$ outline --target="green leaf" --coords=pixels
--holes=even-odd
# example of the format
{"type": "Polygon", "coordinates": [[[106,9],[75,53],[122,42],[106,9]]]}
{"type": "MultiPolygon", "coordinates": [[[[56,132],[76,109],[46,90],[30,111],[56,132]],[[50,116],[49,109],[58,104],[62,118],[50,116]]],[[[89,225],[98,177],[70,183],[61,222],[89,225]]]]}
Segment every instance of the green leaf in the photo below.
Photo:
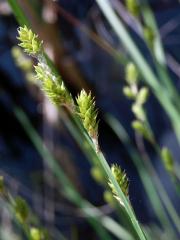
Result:
{"type": "Polygon", "coordinates": [[[18,1],[16,0],[8,0],[9,5],[10,5],[17,20],[20,26],[22,26],[27,25],[25,26],[30,27],[30,22],[23,11],[19,5],[18,1]]]}

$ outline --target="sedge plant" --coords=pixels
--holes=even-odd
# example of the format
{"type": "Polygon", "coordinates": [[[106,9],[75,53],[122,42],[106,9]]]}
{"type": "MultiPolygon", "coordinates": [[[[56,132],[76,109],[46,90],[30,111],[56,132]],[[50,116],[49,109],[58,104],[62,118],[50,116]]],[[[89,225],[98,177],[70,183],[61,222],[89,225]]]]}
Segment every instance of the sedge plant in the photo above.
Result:
{"type": "MultiPolygon", "coordinates": [[[[74,101],[71,94],[68,91],[60,76],[55,72],[44,53],[42,41],[39,41],[38,36],[28,27],[27,20],[23,22],[24,17],[22,13],[20,13],[21,18],[18,18],[23,27],[19,27],[19,34],[20,46],[24,49],[26,53],[36,58],[38,63],[35,67],[36,77],[42,90],[57,108],[64,107],[68,111],[75,123],[74,125],[69,121],[66,122],[67,126],[77,140],[81,138],[83,149],[84,145],[82,139],[88,143],[88,146],[92,153],[98,163],[98,170],[100,165],[102,167],[108,178],[106,180],[112,190],[113,194],[118,201],[121,207],[125,209],[127,215],[131,220],[132,226],[137,235],[136,239],[145,239],[147,238],[137,220],[132,208],[128,195],[128,186],[129,182],[125,173],[120,167],[121,166],[114,165],[110,168],[100,149],[98,141],[98,112],[95,105],[95,100],[91,93],[87,93],[83,89],[74,101]],[[73,130],[75,125],[77,129],[73,130]]],[[[166,111],[171,121],[178,139],[180,139],[180,130],[178,126],[178,121],[179,111],[177,107],[173,105],[175,100],[172,93],[170,97],[163,84],[163,91],[158,79],[146,62],[125,29],[120,19],[118,19],[111,8],[109,1],[105,0],[104,1],[98,0],[97,1],[101,9],[129,52],[134,62],[134,63],[129,64],[127,73],[131,72],[127,79],[127,86],[123,89],[126,95],[134,100],[132,110],[136,117],[136,119],[133,123],[133,128],[149,141],[154,142],[154,137],[146,119],[143,106],[147,99],[149,90],[145,87],[138,89],[136,80],[138,76],[136,65],[138,68],[140,73],[166,111]],[[166,92],[168,97],[166,98],[166,92]]],[[[154,46],[152,43],[156,36],[153,31],[153,26],[146,23],[147,27],[144,27],[144,36],[150,49],[154,46]]],[[[140,13],[140,7],[137,1],[126,0],[126,6],[131,14],[138,18],[140,13]]],[[[162,149],[162,157],[166,165],[166,167],[172,174],[172,160],[166,149],[162,149]]],[[[155,61],[162,60],[157,53],[155,61]]],[[[163,68],[163,71],[159,71],[158,74],[162,76],[165,72],[163,68]]],[[[9,1],[14,9],[18,7],[13,5],[12,1],[9,1]]],[[[174,95],[178,98],[178,94],[174,95]]]]}
{"type": "MultiPolygon", "coordinates": [[[[39,48],[35,54],[34,49],[35,48],[28,49],[28,54],[33,55],[33,57],[35,57],[39,60],[42,61],[43,65],[45,63],[47,64],[46,69],[50,70],[48,68],[49,64],[52,68],[52,65],[50,61],[48,60],[47,59],[46,54],[45,56],[43,52],[41,52],[43,54],[40,54],[39,48]],[[37,53],[36,57],[35,55],[37,53]],[[33,49],[33,53],[32,50],[32,49],[33,49]],[[45,61],[47,60],[47,62],[45,61]]],[[[111,219],[104,219],[103,221],[103,225],[107,227],[111,232],[112,228],[108,228],[112,225],[109,220],[111,219]],[[110,224],[106,224],[106,222],[109,222],[109,223],[110,224]]],[[[21,115],[22,117],[21,111],[18,110],[14,112],[18,113],[16,115],[20,120],[20,122],[24,124],[24,120],[22,120],[21,115]]],[[[20,16],[20,18],[18,18],[19,22],[24,21],[22,20],[24,16],[23,17],[20,15],[23,15],[22,10],[21,12],[19,8],[18,11],[21,13],[17,16],[20,16]]],[[[17,8],[17,4],[14,8],[14,4],[11,4],[11,1],[9,1],[11,5],[15,11],[16,13],[17,8]]],[[[54,75],[55,76],[57,77],[56,73],[53,70],[55,69],[53,68],[51,69],[54,75]]],[[[121,235],[120,232],[115,235],[119,238],[120,236],[121,235]],[[118,236],[119,234],[119,237],[118,236]]],[[[63,106],[65,102],[63,101],[59,104],[63,106]]],[[[51,98],[52,101],[55,105],[56,103],[55,101],[54,103],[54,98],[51,98]]],[[[52,166],[52,163],[49,162],[50,166],[52,166]]],[[[27,29],[25,26],[24,30],[26,31],[27,29]]],[[[131,239],[130,235],[127,239],[131,239]]],[[[30,133],[30,137],[32,134],[33,133],[30,133]]],[[[92,150],[94,149],[91,145],[92,150]]],[[[123,238],[125,239],[125,234],[123,238]]],[[[54,76],[52,79],[53,80],[54,80],[54,76]]],[[[23,119],[27,119],[25,118],[23,117],[23,119]]],[[[36,139],[35,142],[37,142],[36,139]]],[[[58,169],[57,167],[56,171],[58,169]]],[[[60,100],[62,99],[61,97],[60,100]]],[[[109,170],[111,173],[110,169],[109,170]]],[[[109,175],[111,176],[110,173],[109,175]]],[[[64,90],[63,88],[62,90],[64,90]]],[[[82,202],[81,200],[80,202],[82,202]]],[[[113,224],[115,226],[114,223],[113,224]]],[[[29,35],[28,36],[29,38],[29,35]]],[[[38,76],[37,77],[38,79],[38,76]]],[[[52,161],[52,158],[51,159],[52,161]]],[[[104,159],[103,160],[104,162],[104,159]]],[[[76,203],[76,200],[75,201],[76,203]]],[[[78,202],[79,204],[79,201],[78,202]]],[[[92,212],[92,209],[91,210],[92,212]]],[[[85,211],[86,213],[86,210],[85,211]]]]}
{"type": "MultiPolygon", "coordinates": [[[[77,103],[76,108],[74,102],[71,96],[62,82],[61,78],[54,74],[52,70],[50,69],[42,52],[42,45],[35,34],[31,34],[31,30],[27,29],[27,25],[18,29],[20,44],[19,45],[30,55],[37,58],[38,62],[37,66],[35,68],[37,79],[41,79],[42,89],[52,102],[54,104],[59,107],[62,106],[67,106],[68,111],[70,109],[71,114],[78,114],[84,128],[87,133],[90,140],[101,164],[105,171],[113,188],[113,192],[116,192],[116,197],[120,199],[120,204],[124,207],[127,214],[131,220],[132,225],[139,239],[146,239],[145,235],[135,216],[131,206],[128,199],[124,194],[121,188],[122,186],[114,173],[110,168],[102,153],[99,149],[98,140],[98,123],[96,119],[97,117],[97,110],[95,109],[95,105],[94,100],[91,95],[87,93],[83,90],[77,98],[76,101],[77,103]]],[[[121,172],[121,176],[117,176],[122,178],[124,178],[124,172],[121,172]]]]}

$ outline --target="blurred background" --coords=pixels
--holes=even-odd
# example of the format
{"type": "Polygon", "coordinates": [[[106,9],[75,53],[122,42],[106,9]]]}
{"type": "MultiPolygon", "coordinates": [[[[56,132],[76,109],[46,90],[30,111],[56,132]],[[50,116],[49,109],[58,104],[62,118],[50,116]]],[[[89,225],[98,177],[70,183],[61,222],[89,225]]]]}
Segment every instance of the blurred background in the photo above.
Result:
{"type": "MultiPolygon", "coordinates": [[[[99,239],[78,208],[66,199],[57,191],[60,187],[56,179],[35,147],[26,130],[16,115],[16,107],[20,108],[27,116],[33,127],[41,137],[43,142],[48,148],[81,194],[85,198],[110,216],[114,216],[114,210],[105,201],[103,197],[103,187],[94,180],[91,174],[91,166],[64,124],[56,109],[47,99],[33,80],[33,59],[28,58],[30,70],[25,71],[19,66],[13,55],[13,47],[18,45],[17,34],[18,24],[6,0],[0,0],[0,124],[0,172],[5,178],[6,184],[13,195],[20,194],[26,199],[45,227],[55,234],[58,229],[69,239],[94,239],[99,239]]],[[[133,114],[131,110],[131,102],[124,97],[122,90],[124,83],[124,67],[121,63],[127,55],[125,50],[93,0],[82,1],[78,0],[61,0],[57,1],[43,0],[18,1],[31,22],[33,29],[43,41],[46,52],[55,65],[71,93],[76,96],[82,88],[92,91],[99,109],[99,139],[101,148],[109,163],[118,163],[125,169],[130,181],[130,199],[140,222],[146,224],[156,220],[153,212],[149,206],[149,202],[144,192],[140,179],[127,151],[105,120],[105,115],[110,114],[120,121],[127,131],[136,146],[136,140],[131,125],[133,114]]],[[[166,51],[169,70],[174,83],[179,90],[180,86],[180,6],[178,0],[150,0],[150,5],[156,17],[163,44],[166,51]]],[[[176,139],[171,129],[169,121],[156,99],[151,94],[146,107],[150,123],[154,131],[159,144],[169,146],[178,162],[180,152],[176,139]]],[[[157,171],[177,210],[180,210],[178,198],[167,175],[163,170],[153,149],[147,144],[148,152],[157,171]]],[[[126,22],[130,32],[146,58],[151,62],[148,50],[136,33],[132,31],[131,20],[123,7],[123,1],[117,0],[110,1],[118,13],[126,22]]],[[[11,223],[8,219],[6,212],[1,209],[1,226],[7,226],[11,230],[11,223]]]]}

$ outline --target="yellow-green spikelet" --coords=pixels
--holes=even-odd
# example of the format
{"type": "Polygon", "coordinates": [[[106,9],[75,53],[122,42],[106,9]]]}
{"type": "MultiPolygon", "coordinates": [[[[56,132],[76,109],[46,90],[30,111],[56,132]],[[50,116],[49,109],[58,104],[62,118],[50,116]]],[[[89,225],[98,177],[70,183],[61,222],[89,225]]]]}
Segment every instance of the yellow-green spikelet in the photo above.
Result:
{"type": "Polygon", "coordinates": [[[82,120],[83,125],[84,127],[92,138],[97,138],[98,134],[98,127],[97,116],[98,112],[95,105],[95,100],[90,91],[88,95],[85,90],[82,90],[76,99],[78,106],[78,113],[82,120]]]}
{"type": "Polygon", "coordinates": [[[40,53],[42,49],[42,41],[39,40],[37,35],[32,32],[32,30],[27,28],[27,26],[23,26],[25,27],[19,27],[18,32],[19,36],[16,38],[22,42],[18,45],[21,46],[24,50],[24,51],[30,55],[36,55],[40,53]]]}
{"type": "Polygon", "coordinates": [[[41,87],[44,92],[51,101],[51,102],[57,106],[66,106],[70,108],[73,108],[74,104],[73,100],[71,96],[68,92],[64,85],[64,84],[60,77],[55,76],[48,67],[44,64],[39,63],[36,67],[35,65],[36,78],[41,81],[41,87]]]}
{"type": "MultiPolygon", "coordinates": [[[[129,192],[129,181],[125,172],[126,171],[122,171],[121,167],[116,164],[113,164],[111,168],[112,173],[116,180],[118,184],[125,196],[128,196],[129,192]]],[[[110,180],[109,185],[111,188],[114,195],[117,196],[117,193],[115,189],[113,184],[111,182],[110,180]]]]}

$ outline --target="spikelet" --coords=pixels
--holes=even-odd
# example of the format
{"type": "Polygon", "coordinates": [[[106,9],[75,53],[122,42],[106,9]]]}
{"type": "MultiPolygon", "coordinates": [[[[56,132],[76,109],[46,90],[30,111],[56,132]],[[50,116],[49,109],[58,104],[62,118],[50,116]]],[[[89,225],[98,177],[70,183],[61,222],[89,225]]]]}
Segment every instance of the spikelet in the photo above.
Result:
{"type": "Polygon", "coordinates": [[[165,169],[171,174],[175,173],[174,172],[174,160],[172,154],[168,148],[167,147],[163,147],[161,151],[161,155],[165,169]]]}
{"type": "Polygon", "coordinates": [[[26,55],[25,54],[21,48],[17,46],[14,46],[11,51],[11,52],[16,64],[17,64],[17,66],[21,68],[24,72],[28,72],[32,70],[33,64],[32,60],[26,55]]]}
{"type": "Polygon", "coordinates": [[[139,105],[142,105],[146,103],[148,99],[149,95],[149,89],[146,87],[142,87],[139,91],[137,95],[137,100],[136,100],[139,105]]]}
{"type": "Polygon", "coordinates": [[[38,63],[38,64],[39,65],[35,66],[36,78],[41,81],[42,85],[42,89],[47,97],[51,100],[51,102],[57,106],[65,106],[69,108],[71,110],[73,110],[74,106],[74,103],[71,95],[70,95],[65,87],[65,86],[60,77],[55,76],[51,71],[46,64],[42,63],[38,63]]]}
{"type": "Polygon", "coordinates": [[[133,16],[138,17],[140,13],[140,8],[139,4],[137,0],[126,0],[126,2],[125,0],[126,6],[128,10],[133,16]]]}
{"type": "Polygon", "coordinates": [[[15,200],[14,205],[14,209],[16,217],[21,224],[24,224],[26,221],[28,217],[29,211],[28,205],[27,204],[25,200],[20,197],[17,197],[15,200]]]}
{"type": "Polygon", "coordinates": [[[25,27],[19,27],[18,32],[19,36],[16,38],[22,42],[18,45],[23,48],[26,53],[30,55],[37,55],[41,52],[42,48],[42,41],[39,40],[37,35],[32,32],[32,30],[27,28],[27,26],[23,26],[25,27]]]}
{"type": "Polygon", "coordinates": [[[42,235],[40,229],[33,227],[30,229],[30,235],[32,240],[41,240],[42,239],[42,235]]]}
{"type": "Polygon", "coordinates": [[[137,68],[133,62],[129,62],[126,66],[125,71],[125,78],[128,84],[131,85],[136,84],[138,79],[139,74],[137,68]]]}
{"type": "MultiPolygon", "coordinates": [[[[129,181],[125,172],[126,171],[122,171],[121,167],[116,164],[113,164],[111,168],[112,173],[118,184],[125,196],[128,197],[129,193],[129,181]]],[[[123,205],[122,201],[121,200],[117,195],[116,188],[115,190],[114,186],[111,181],[109,181],[109,185],[113,193],[115,198],[123,205]]]]}
{"type": "Polygon", "coordinates": [[[105,180],[102,170],[97,166],[93,166],[91,169],[90,174],[91,172],[91,175],[94,179],[95,180],[99,183],[102,184],[104,183],[104,178],[105,180]]]}
{"type": "Polygon", "coordinates": [[[82,90],[76,99],[78,106],[78,113],[81,118],[84,128],[86,129],[92,139],[97,139],[98,135],[98,127],[97,116],[98,112],[95,105],[95,100],[90,91],[88,95],[85,90],[82,90]]]}
{"type": "Polygon", "coordinates": [[[136,98],[136,93],[133,92],[133,89],[130,88],[132,87],[126,86],[124,87],[123,88],[123,94],[129,99],[135,100],[136,98]]]}
{"type": "Polygon", "coordinates": [[[38,36],[34,34],[31,30],[26,27],[28,26],[23,26],[25,27],[20,27],[18,30],[19,35],[18,39],[22,42],[18,45],[23,48],[25,52],[37,58],[38,62],[37,66],[35,66],[36,78],[37,79],[41,81],[41,87],[45,94],[51,101],[54,104],[59,107],[60,106],[64,106],[68,108],[72,113],[74,109],[74,102],[72,97],[68,92],[65,86],[60,77],[55,75],[51,70],[48,65],[42,51],[42,41],[39,41],[38,36]]]}

